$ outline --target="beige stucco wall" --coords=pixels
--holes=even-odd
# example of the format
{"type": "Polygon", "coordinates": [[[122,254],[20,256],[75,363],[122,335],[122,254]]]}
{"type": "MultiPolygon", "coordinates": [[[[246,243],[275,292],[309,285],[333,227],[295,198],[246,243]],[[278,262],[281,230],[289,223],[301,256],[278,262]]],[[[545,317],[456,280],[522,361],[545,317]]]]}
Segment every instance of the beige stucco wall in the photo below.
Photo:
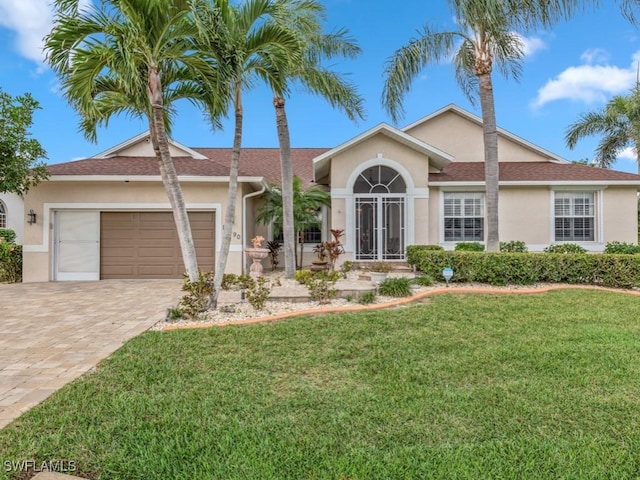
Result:
{"type": "MultiPolygon", "coordinates": [[[[500,187],[499,205],[500,219],[500,241],[523,241],[533,250],[540,250],[553,242],[553,227],[551,203],[553,197],[551,187],[546,186],[534,187],[500,187]]],[[[609,187],[597,193],[602,196],[602,212],[600,212],[600,202],[596,196],[596,231],[602,218],[602,241],[582,243],[589,251],[601,251],[604,243],[615,241],[637,243],[637,202],[636,189],[632,187],[609,187]]],[[[441,243],[440,228],[442,190],[438,188],[431,188],[430,195],[429,243],[441,243]]],[[[577,191],[575,186],[565,188],[553,187],[558,191],[577,191]]],[[[586,192],[593,190],[585,187],[586,192]]]]}
{"type": "MultiPolygon", "coordinates": [[[[107,211],[169,210],[169,203],[161,182],[101,182],[47,181],[33,188],[25,198],[25,210],[33,209],[38,217],[37,223],[24,230],[24,268],[23,281],[28,282],[48,281],[52,279],[53,231],[53,212],[57,209],[85,209],[107,211]],[[29,251],[34,250],[46,250],[42,252],[29,251]]],[[[210,204],[218,204],[221,208],[215,212],[219,221],[223,224],[228,188],[226,183],[182,182],[182,188],[185,200],[189,209],[189,204],[200,204],[201,209],[207,210],[211,209],[210,204]]],[[[240,273],[242,262],[242,199],[243,189],[238,189],[235,220],[232,231],[231,247],[226,271],[232,273],[240,273]]],[[[216,231],[216,238],[221,239],[222,231],[216,231]]]]}
{"type": "MultiPolygon", "coordinates": [[[[148,139],[139,142],[135,144],[123,149],[118,151],[118,156],[129,156],[134,157],[138,156],[147,157],[155,157],[155,153],[152,146],[150,141],[148,139]]],[[[170,152],[172,156],[189,156],[192,155],[170,144],[169,146],[170,152]]]]}
{"type": "Polygon", "coordinates": [[[428,158],[412,149],[393,140],[383,134],[379,134],[338,154],[332,159],[331,168],[331,189],[348,188],[347,183],[354,170],[360,170],[363,162],[380,158],[380,163],[386,166],[385,159],[395,161],[403,165],[408,171],[416,187],[426,187],[428,182],[428,158]]]}
{"type": "MultiPolygon", "coordinates": [[[[405,132],[455,157],[454,161],[465,162],[480,162],[484,160],[484,148],[482,127],[474,122],[453,112],[449,111],[415,126],[405,132]]],[[[499,135],[498,140],[499,161],[515,161],[519,162],[542,161],[549,159],[536,152],[517,143],[503,135],[499,135]]]]}
{"type": "Polygon", "coordinates": [[[604,242],[619,241],[633,243],[637,243],[638,239],[637,194],[635,188],[624,188],[608,187],[604,192],[604,197],[603,206],[605,223],[604,234],[604,242]]]}

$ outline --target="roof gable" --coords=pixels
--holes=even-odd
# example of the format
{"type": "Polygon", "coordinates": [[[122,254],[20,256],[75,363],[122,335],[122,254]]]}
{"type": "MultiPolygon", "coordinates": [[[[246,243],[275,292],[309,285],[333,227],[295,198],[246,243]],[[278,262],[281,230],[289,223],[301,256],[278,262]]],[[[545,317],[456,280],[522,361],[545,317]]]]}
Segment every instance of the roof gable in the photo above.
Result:
{"type": "Polygon", "coordinates": [[[448,165],[453,161],[453,157],[447,153],[400,130],[385,123],[381,123],[344,143],[320,155],[314,159],[314,167],[316,178],[322,177],[322,172],[326,172],[331,159],[337,155],[380,134],[385,136],[418,152],[428,157],[433,165],[439,169],[441,169],[448,165]]]}
{"type": "MultiPolygon", "coordinates": [[[[431,122],[436,119],[452,114],[482,128],[483,122],[481,118],[454,104],[450,104],[414,122],[403,128],[402,131],[413,136],[424,124],[431,122]]],[[[540,157],[540,161],[552,161],[560,163],[570,163],[569,161],[506,130],[499,127],[497,129],[498,135],[503,141],[507,141],[540,157]]],[[[456,158],[463,161],[467,161],[460,158],[456,158]]]]}
{"type": "MultiPolygon", "coordinates": [[[[153,157],[155,154],[150,141],[150,133],[147,131],[106,150],[90,158],[101,159],[115,157],[153,157]]],[[[170,152],[173,157],[190,157],[199,160],[206,160],[207,157],[190,148],[183,145],[173,140],[169,139],[170,152]]]]}

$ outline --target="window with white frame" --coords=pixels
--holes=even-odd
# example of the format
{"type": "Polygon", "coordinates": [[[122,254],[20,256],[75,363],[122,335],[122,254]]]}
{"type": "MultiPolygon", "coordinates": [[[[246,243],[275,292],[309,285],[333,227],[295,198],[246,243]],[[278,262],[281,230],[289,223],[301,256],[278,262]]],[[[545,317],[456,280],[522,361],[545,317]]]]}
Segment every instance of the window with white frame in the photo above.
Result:
{"type": "Polygon", "coordinates": [[[484,241],[484,193],[480,192],[444,192],[444,210],[443,214],[444,222],[444,241],[448,242],[467,241],[484,241]]]}
{"type": "Polygon", "coordinates": [[[555,192],[554,203],[555,241],[559,242],[564,241],[595,241],[595,196],[594,192],[555,192]]]}
{"type": "Polygon", "coordinates": [[[7,210],[5,205],[1,200],[0,202],[0,228],[7,228],[7,210]]]}

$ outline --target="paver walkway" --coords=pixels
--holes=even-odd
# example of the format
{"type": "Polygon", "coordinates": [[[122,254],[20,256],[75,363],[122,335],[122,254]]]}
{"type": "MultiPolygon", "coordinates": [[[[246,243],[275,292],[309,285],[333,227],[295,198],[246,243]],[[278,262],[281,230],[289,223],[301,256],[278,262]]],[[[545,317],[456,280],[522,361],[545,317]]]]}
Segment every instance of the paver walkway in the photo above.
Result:
{"type": "Polygon", "coordinates": [[[56,390],[89,370],[120,347],[124,342],[148,329],[157,321],[164,319],[167,308],[176,304],[182,295],[180,280],[109,280],[97,282],[64,282],[0,285],[0,428],[4,427],[24,412],[49,396],[56,390]]]}

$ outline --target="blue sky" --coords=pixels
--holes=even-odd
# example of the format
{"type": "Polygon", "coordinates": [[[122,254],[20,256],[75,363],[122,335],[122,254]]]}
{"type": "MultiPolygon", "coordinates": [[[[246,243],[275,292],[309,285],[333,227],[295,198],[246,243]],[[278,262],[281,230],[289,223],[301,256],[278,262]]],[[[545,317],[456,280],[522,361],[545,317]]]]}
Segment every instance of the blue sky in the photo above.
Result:
{"type": "MultiPolygon", "coordinates": [[[[603,2],[608,6],[587,12],[550,30],[528,33],[523,40],[527,51],[520,82],[494,75],[497,120],[499,126],[569,160],[592,158],[597,139],[582,140],[573,152],[564,143],[565,130],[582,112],[602,108],[613,95],[628,93],[636,79],[637,62],[640,58],[640,30],[624,20],[612,2],[603,2]]],[[[390,122],[380,103],[385,62],[394,51],[414,37],[425,23],[455,29],[452,14],[445,0],[406,0],[394,2],[392,12],[388,3],[380,0],[324,0],[328,13],[327,28],[346,27],[364,50],[359,59],[335,64],[337,70],[350,74],[366,101],[367,118],[356,125],[320,100],[295,89],[287,104],[293,147],[333,147],[382,122],[390,122]]],[[[57,163],[93,155],[146,130],[144,122],[123,117],[112,120],[107,128],[99,131],[97,144],[89,143],[78,130],[78,117],[59,93],[56,78],[43,62],[41,37],[50,29],[51,13],[48,0],[0,0],[0,88],[14,95],[30,91],[43,107],[36,114],[32,132],[48,152],[48,163],[57,163]]],[[[471,105],[463,95],[455,82],[452,65],[444,64],[426,68],[415,82],[412,91],[405,99],[406,117],[398,126],[404,126],[446,105],[454,103],[480,116],[480,107],[471,105]]],[[[269,92],[257,87],[245,97],[245,124],[244,147],[277,147],[274,113],[269,92]]],[[[191,147],[231,147],[233,128],[231,121],[226,121],[224,131],[212,132],[199,111],[185,104],[181,106],[174,130],[174,139],[191,147]]],[[[626,152],[614,166],[619,170],[637,172],[633,152],[626,152]]]]}

